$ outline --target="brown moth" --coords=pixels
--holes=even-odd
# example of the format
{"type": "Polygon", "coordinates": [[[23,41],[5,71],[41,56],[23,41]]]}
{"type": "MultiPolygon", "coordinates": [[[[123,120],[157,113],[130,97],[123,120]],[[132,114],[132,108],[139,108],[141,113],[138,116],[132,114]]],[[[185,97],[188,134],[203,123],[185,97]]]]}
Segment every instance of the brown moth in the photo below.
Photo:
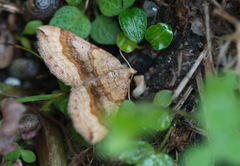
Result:
{"type": "Polygon", "coordinates": [[[118,111],[120,104],[124,100],[127,93],[130,81],[130,76],[137,72],[131,68],[124,67],[119,61],[119,60],[109,53],[103,50],[75,35],[69,32],[53,26],[42,26],[37,29],[38,45],[40,54],[49,68],[52,74],[53,74],[67,85],[72,86],[68,106],[68,112],[74,124],[75,128],[89,143],[94,144],[100,141],[104,138],[108,131],[105,123],[104,118],[114,114],[118,111]]]}

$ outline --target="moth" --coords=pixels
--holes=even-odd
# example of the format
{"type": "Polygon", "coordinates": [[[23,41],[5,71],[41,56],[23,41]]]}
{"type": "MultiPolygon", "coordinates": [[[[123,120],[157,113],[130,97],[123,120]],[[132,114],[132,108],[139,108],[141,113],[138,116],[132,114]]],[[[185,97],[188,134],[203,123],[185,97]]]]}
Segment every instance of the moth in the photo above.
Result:
{"type": "Polygon", "coordinates": [[[69,32],[54,26],[42,26],[37,29],[39,52],[41,56],[53,75],[54,75],[67,85],[71,86],[71,91],[68,106],[68,112],[73,122],[76,131],[82,135],[89,143],[94,144],[102,140],[108,132],[105,119],[117,113],[122,101],[124,100],[128,91],[130,80],[130,76],[136,72],[134,69],[123,66],[117,58],[105,51],[77,36],[69,32]]]}

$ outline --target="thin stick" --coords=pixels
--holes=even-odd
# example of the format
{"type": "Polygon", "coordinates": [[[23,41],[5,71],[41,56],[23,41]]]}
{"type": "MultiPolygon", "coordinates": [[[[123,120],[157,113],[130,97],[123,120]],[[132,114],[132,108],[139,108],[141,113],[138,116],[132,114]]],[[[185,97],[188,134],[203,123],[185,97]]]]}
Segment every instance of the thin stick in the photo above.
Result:
{"type": "Polygon", "coordinates": [[[4,43],[0,42],[1,45],[9,45],[14,47],[17,48],[27,51],[33,54],[42,60],[42,57],[33,51],[22,46],[10,43],[4,43]]]}
{"type": "Polygon", "coordinates": [[[13,3],[7,2],[0,0],[0,11],[5,10],[12,13],[18,13],[22,14],[23,13],[18,6],[13,3]]]}
{"type": "Polygon", "coordinates": [[[213,14],[217,15],[223,18],[229,22],[236,25],[237,24],[239,24],[239,21],[237,19],[226,12],[222,10],[218,9],[214,9],[213,14]]]}
{"type": "Polygon", "coordinates": [[[131,68],[132,69],[131,65],[130,64],[127,60],[122,53],[121,49],[119,49],[119,52],[122,57],[128,65],[130,69],[131,68]]]}
{"type": "Polygon", "coordinates": [[[219,8],[221,8],[221,5],[215,0],[211,0],[213,4],[219,8]]]}
{"type": "Polygon", "coordinates": [[[87,9],[89,2],[89,0],[86,0],[85,7],[85,9],[87,9]]]}
{"type": "Polygon", "coordinates": [[[184,94],[183,96],[179,101],[173,108],[175,110],[180,110],[180,109],[188,97],[192,91],[193,90],[192,85],[190,85],[187,90],[184,94]]]}
{"type": "MultiPolygon", "coordinates": [[[[176,112],[182,113],[180,115],[184,116],[185,115],[182,114],[184,113],[186,115],[188,114],[182,111],[179,111],[181,107],[188,97],[192,91],[193,90],[192,85],[190,85],[185,93],[183,98],[174,106],[174,111],[176,111],[175,113],[171,113],[171,122],[174,118],[174,120],[165,137],[164,138],[164,139],[161,144],[156,151],[156,152],[160,152],[163,148],[168,140],[174,128],[175,128],[178,121],[178,118],[175,118],[177,113],[176,112]]],[[[189,116],[185,116],[185,118],[186,117],[187,117],[189,116]]]]}
{"type": "Polygon", "coordinates": [[[170,7],[169,6],[168,4],[163,2],[159,0],[155,0],[156,2],[166,7],[170,7]]]}
{"type": "Polygon", "coordinates": [[[222,46],[220,49],[217,60],[217,71],[219,67],[220,62],[221,64],[222,62],[224,67],[226,70],[227,62],[226,54],[231,42],[232,41],[227,40],[222,46]]]}
{"type": "MultiPolygon", "coordinates": [[[[240,21],[226,12],[220,9],[221,10],[217,9],[216,9],[212,12],[217,15],[218,15],[226,20],[231,23],[235,25],[236,28],[236,32],[230,35],[224,37],[227,39],[234,40],[235,40],[236,44],[237,56],[236,54],[237,59],[236,70],[238,73],[240,70],[240,37],[239,39],[240,33],[240,21]]],[[[240,92],[240,82],[238,86],[240,92]]],[[[240,81],[240,76],[239,78],[239,83],[240,81]]]]}
{"type": "MultiPolygon", "coordinates": [[[[127,60],[123,55],[121,51],[121,49],[119,49],[119,52],[122,57],[128,65],[131,70],[132,74],[130,80],[131,83],[133,76],[136,72],[131,66],[129,62],[127,60]]],[[[130,95],[130,85],[129,83],[128,95],[128,99],[131,100],[130,95]]]]}
{"type": "Polygon", "coordinates": [[[210,76],[214,75],[213,59],[212,56],[212,43],[211,39],[210,24],[209,11],[208,4],[205,0],[204,8],[205,14],[205,21],[206,31],[206,35],[208,51],[208,55],[204,63],[205,63],[204,68],[205,66],[205,72],[207,77],[210,76]]]}
{"type": "Polygon", "coordinates": [[[13,45],[17,48],[21,48],[19,49],[25,50],[33,54],[42,60],[42,57],[33,51],[24,47],[17,45],[13,45]]]}
{"type": "Polygon", "coordinates": [[[207,49],[205,48],[201,53],[196,61],[190,70],[184,78],[177,88],[174,92],[172,96],[172,100],[175,100],[180,94],[190,79],[197,68],[200,64],[203,59],[207,54],[205,53],[207,53],[207,49]]]}

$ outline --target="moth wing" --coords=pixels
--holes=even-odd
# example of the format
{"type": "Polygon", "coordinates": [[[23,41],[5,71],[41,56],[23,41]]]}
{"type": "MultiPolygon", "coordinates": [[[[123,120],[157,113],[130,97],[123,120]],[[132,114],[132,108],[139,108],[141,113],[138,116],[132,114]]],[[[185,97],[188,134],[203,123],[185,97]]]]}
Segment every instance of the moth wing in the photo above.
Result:
{"type": "Polygon", "coordinates": [[[115,70],[123,67],[117,58],[116,58],[109,53],[97,47],[77,36],[67,31],[61,29],[57,27],[49,26],[42,26],[37,29],[37,32],[39,51],[42,57],[52,73],[67,85],[74,86],[82,84],[84,79],[88,80],[107,73],[112,70],[115,70]]]}
{"type": "Polygon", "coordinates": [[[114,71],[121,75],[108,74],[110,75],[105,76],[98,80],[90,83],[84,87],[83,86],[77,87],[73,87],[72,91],[70,95],[68,107],[68,111],[73,121],[75,128],[86,140],[92,144],[94,144],[100,141],[104,138],[108,131],[108,124],[106,123],[110,117],[114,116],[117,112],[122,101],[124,100],[127,93],[130,80],[129,79],[129,71],[125,69],[121,69],[121,71],[114,71]]]}
{"type": "Polygon", "coordinates": [[[136,71],[123,66],[118,59],[113,56],[109,53],[95,46],[75,35],[59,28],[51,26],[42,26],[37,29],[39,51],[45,62],[53,74],[67,85],[72,86],[72,91],[69,99],[68,110],[76,129],[86,140],[92,144],[96,143],[103,139],[108,132],[107,125],[104,120],[117,112],[120,105],[127,93],[130,80],[129,79],[130,75],[136,71]]]}

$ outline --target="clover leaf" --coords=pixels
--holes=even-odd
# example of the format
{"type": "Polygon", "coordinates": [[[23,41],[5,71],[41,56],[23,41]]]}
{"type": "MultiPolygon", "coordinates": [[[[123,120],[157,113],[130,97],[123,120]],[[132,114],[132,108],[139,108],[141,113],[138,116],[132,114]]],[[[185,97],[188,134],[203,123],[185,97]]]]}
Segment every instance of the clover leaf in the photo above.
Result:
{"type": "Polygon", "coordinates": [[[35,155],[32,151],[28,150],[21,149],[21,156],[24,161],[28,163],[31,163],[35,161],[36,160],[36,156],[35,155]]]}
{"type": "Polygon", "coordinates": [[[159,154],[154,154],[150,156],[145,158],[142,160],[137,164],[134,166],[175,166],[175,165],[172,158],[166,154],[164,153],[157,153],[159,154]]]}
{"type": "Polygon", "coordinates": [[[99,8],[102,13],[107,16],[114,16],[119,15],[119,13],[129,7],[133,4],[135,0],[99,0],[98,2],[99,8]]]}
{"type": "Polygon", "coordinates": [[[78,5],[79,4],[83,1],[81,0],[66,0],[69,5],[74,6],[78,5]]]}
{"type": "Polygon", "coordinates": [[[157,106],[168,107],[172,102],[172,98],[171,100],[172,95],[172,91],[168,90],[163,90],[159,92],[155,95],[153,103],[154,104],[159,105],[157,106]]]}
{"type": "Polygon", "coordinates": [[[117,40],[117,46],[123,51],[127,53],[132,51],[136,48],[138,48],[137,42],[135,42],[131,40],[122,32],[119,34],[118,33],[117,40]]]}
{"type": "Polygon", "coordinates": [[[131,9],[122,11],[119,16],[119,22],[121,27],[123,31],[129,39],[136,42],[140,42],[143,38],[146,30],[147,24],[147,19],[146,15],[144,11],[138,8],[133,8],[131,9]]]}
{"type": "Polygon", "coordinates": [[[18,146],[17,147],[15,150],[14,150],[6,154],[6,158],[11,161],[13,162],[17,160],[20,156],[21,152],[21,147],[16,143],[13,144],[18,146]]]}
{"type": "Polygon", "coordinates": [[[169,45],[171,42],[173,37],[173,33],[171,27],[169,25],[162,23],[158,23],[158,24],[150,26],[147,30],[145,35],[145,39],[149,42],[150,42],[151,46],[156,50],[160,50],[164,49],[169,46],[169,45]]]}
{"type": "Polygon", "coordinates": [[[125,162],[125,163],[130,164],[136,164],[141,160],[145,158],[154,154],[155,152],[155,151],[152,145],[151,145],[147,142],[141,141],[137,141],[139,142],[135,142],[130,146],[125,149],[118,155],[118,159],[125,162]]]}
{"type": "Polygon", "coordinates": [[[83,12],[80,11],[77,7],[73,6],[64,6],[57,10],[52,19],[50,21],[49,25],[55,26],[63,29],[73,33],[78,36],[82,38],[86,38],[90,33],[91,28],[91,24],[88,18],[87,19],[83,12]]]}
{"type": "Polygon", "coordinates": [[[25,27],[22,33],[20,34],[25,35],[31,35],[36,34],[36,31],[37,27],[41,26],[42,24],[42,22],[37,20],[33,20],[33,21],[28,22],[25,27]]]}
{"type": "Polygon", "coordinates": [[[120,33],[120,29],[118,28],[118,24],[115,22],[111,20],[111,18],[102,15],[98,15],[94,21],[92,23],[92,27],[91,32],[90,34],[94,41],[95,41],[100,44],[107,44],[105,45],[115,44],[116,42],[117,35],[120,33]]]}

